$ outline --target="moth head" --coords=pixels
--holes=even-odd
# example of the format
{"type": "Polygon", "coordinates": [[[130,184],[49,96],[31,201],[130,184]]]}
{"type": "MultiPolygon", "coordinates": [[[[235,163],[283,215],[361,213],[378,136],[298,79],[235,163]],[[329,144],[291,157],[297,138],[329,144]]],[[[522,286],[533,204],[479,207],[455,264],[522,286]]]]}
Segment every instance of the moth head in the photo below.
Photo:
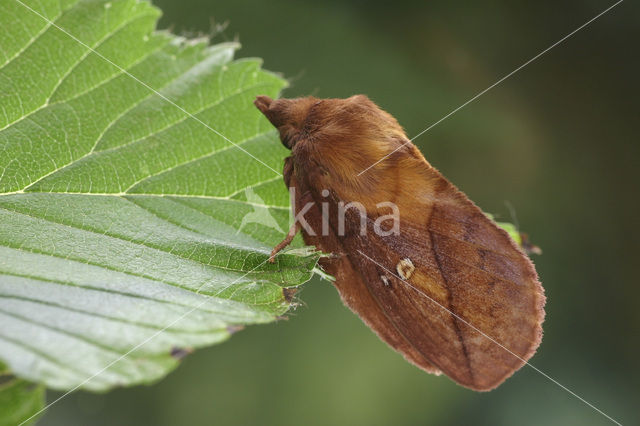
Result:
{"type": "Polygon", "coordinates": [[[287,148],[291,149],[301,140],[309,141],[314,143],[329,141],[332,145],[341,144],[345,146],[352,147],[356,141],[383,141],[394,138],[404,140],[406,137],[401,127],[391,115],[381,109],[365,95],[357,95],[344,99],[319,99],[312,96],[300,98],[288,99],[283,98],[274,100],[266,96],[258,96],[254,102],[256,106],[280,132],[281,141],[287,148]]]}
{"type": "Polygon", "coordinates": [[[283,98],[274,100],[267,96],[257,96],[254,104],[280,132],[281,143],[291,150],[301,135],[306,120],[312,107],[321,101],[313,97],[286,99],[283,98]]]}

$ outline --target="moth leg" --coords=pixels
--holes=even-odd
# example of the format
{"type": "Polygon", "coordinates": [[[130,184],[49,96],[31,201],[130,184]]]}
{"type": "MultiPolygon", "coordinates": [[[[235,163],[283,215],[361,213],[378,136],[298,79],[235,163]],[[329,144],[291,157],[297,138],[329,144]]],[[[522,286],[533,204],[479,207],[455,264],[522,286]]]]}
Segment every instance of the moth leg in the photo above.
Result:
{"type": "Polygon", "coordinates": [[[296,221],[290,228],[286,237],[278,244],[274,247],[270,255],[269,260],[270,264],[275,262],[275,257],[277,254],[279,252],[291,243],[297,233],[301,228],[300,224],[296,221]]]}
{"type": "Polygon", "coordinates": [[[297,213],[302,209],[305,204],[313,203],[313,198],[311,192],[300,186],[297,179],[296,180],[294,161],[292,157],[286,157],[283,172],[283,176],[286,186],[290,189],[292,215],[294,219],[293,223],[290,228],[286,237],[278,244],[273,249],[269,258],[269,263],[275,263],[275,258],[277,254],[291,243],[295,236],[300,230],[302,226],[297,219],[297,213]],[[296,198],[296,195],[302,193],[302,197],[296,198]]]}

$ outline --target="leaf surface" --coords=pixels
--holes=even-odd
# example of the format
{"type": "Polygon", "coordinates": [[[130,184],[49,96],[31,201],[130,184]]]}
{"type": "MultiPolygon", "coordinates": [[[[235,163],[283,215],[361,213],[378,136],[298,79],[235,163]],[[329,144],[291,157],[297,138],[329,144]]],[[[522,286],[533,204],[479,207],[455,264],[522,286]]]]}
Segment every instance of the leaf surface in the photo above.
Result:
{"type": "MultiPolygon", "coordinates": [[[[318,255],[300,249],[281,256],[275,266],[265,262],[271,249],[288,229],[288,195],[278,172],[287,153],[266,119],[251,105],[257,94],[277,95],[286,81],[262,69],[259,59],[233,60],[236,43],[209,45],[207,40],[188,40],[154,29],[160,13],[147,2],[131,0],[106,1],[52,0],[25,3],[9,0],[0,3],[0,178],[0,357],[16,375],[60,390],[80,386],[94,391],[158,380],[174,367],[190,349],[223,341],[241,325],[272,322],[291,307],[283,288],[297,286],[309,280],[318,255]]],[[[293,247],[302,247],[299,238],[293,247]]]]}

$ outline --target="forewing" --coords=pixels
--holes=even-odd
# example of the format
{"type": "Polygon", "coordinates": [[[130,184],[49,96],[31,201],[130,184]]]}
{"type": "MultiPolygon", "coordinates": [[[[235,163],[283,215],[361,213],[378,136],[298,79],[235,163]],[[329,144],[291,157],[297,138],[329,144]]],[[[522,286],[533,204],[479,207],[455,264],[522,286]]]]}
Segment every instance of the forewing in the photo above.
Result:
{"type": "MultiPolygon", "coordinates": [[[[375,216],[368,219],[366,232],[361,236],[359,214],[353,210],[346,210],[344,236],[338,235],[336,215],[329,215],[332,233],[329,237],[305,237],[307,243],[316,245],[326,251],[343,254],[337,259],[329,262],[328,270],[337,277],[335,284],[347,305],[361,316],[384,340],[414,363],[427,371],[440,370],[462,385],[478,390],[488,390],[497,386],[525,363],[534,353],[541,340],[544,296],[532,263],[507,234],[451,184],[425,162],[420,173],[411,178],[415,188],[421,188],[419,179],[424,178],[424,186],[432,189],[428,196],[413,196],[396,200],[403,214],[398,235],[381,236],[374,229],[375,216]],[[401,279],[397,264],[406,259],[416,268],[406,279],[401,279]]],[[[335,199],[331,209],[337,208],[335,199]]]]}

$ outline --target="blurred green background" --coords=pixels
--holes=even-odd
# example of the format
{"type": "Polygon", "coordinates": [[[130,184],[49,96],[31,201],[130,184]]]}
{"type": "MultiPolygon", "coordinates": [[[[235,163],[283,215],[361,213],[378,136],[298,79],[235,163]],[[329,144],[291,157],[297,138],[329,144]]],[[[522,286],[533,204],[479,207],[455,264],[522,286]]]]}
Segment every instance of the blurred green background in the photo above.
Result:
{"type": "MultiPolygon", "coordinates": [[[[502,220],[512,220],[504,201],[514,205],[520,226],[545,253],[534,259],[548,297],[545,336],[532,364],[624,424],[640,424],[640,375],[637,363],[640,351],[640,288],[636,268],[639,257],[638,101],[640,7],[628,0],[416,140],[426,157],[479,205],[502,220]]],[[[53,406],[41,421],[41,425],[265,425],[463,425],[607,425],[610,421],[528,366],[491,393],[476,393],[458,386],[445,377],[426,375],[387,347],[344,306],[330,283],[313,279],[299,294],[302,304],[285,322],[249,328],[222,345],[196,352],[161,383],[97,395],[77,392],[53,406]]],[[[238,39],[244,44],[239,56],[262,56],[268,69],[281,72],[293,83],[284,96],[344,97],[363,92],[396,117],[412,137],[612,4],[604,1],[485,2],[339,1],[155,0],[164,13],[160,26],[181,33],[209,32],[214,22],[230,24],[215,41],[238,39]]],[[[49,392],[50,401],[60,394],[49,392]]]]}

